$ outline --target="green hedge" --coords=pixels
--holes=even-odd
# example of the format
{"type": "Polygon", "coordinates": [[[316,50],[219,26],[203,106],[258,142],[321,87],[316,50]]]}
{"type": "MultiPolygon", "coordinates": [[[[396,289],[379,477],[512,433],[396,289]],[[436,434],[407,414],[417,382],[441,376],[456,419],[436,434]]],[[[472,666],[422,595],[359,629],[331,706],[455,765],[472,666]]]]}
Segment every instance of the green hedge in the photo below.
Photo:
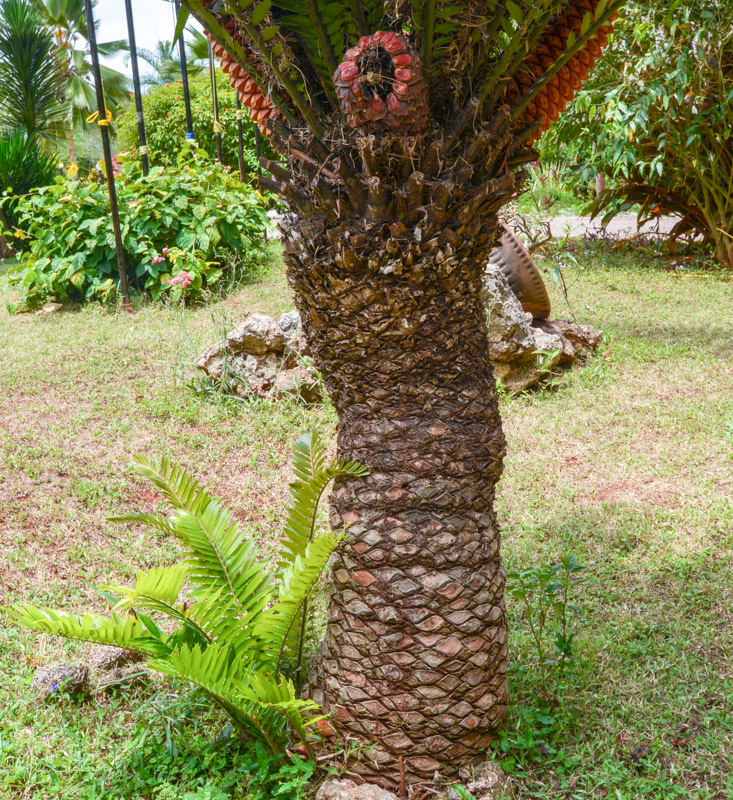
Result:
{"type": "MultiPolygon", "coordinates": [[[[196,298],[226,280],[228,284],[256,271],[265,260],[264,235],[267,219],[263,197],[227,169],[213,163],[202,150],[192,152],[185,150],[172,167],[153,166],[148,177],[143,177],[138,162],[121,163],[116,183],[123,240],[132,290],[156,299],[165,293],[174,300],[196,298]]],[[[16,206],[17,220],[29,247],[20,264],[9,271],[10,281],[22,295],[21,303],[9,307],[11,313],[36,307],[48,301],[112,301],[116,296],[119,276],[107,188],[103,181],[69,179],[58,177],[55,183],[21,199],[16,206]]]]}
{"type": "MultiPolygon", "coordinates": [[[[151,89],[143,98],[143,110],[151,163],[163,165],[174,163],[185,142],[186,130],[185,111],[182,82],[178,81],[151,89]]],[[[190,80],[190,88],[193,123],[196,145],[207,152],[212,158],[216,157],[213,107],[209,74],[202,74],[190,80]]],[[[223,126],[223,164],[238,169],[236,109],[236,94],[223,73],[217,69],[217,88],[219,99],[220,121],[223,126]]],[[[118,131],[117,144],[120,151],[129,151],[139,160],[139,142],[135,106],[132,102],[118,119],[118,131]]],[[[245,166],[248,175],[256,174],[257,166],[253,125],[245,110],[244,127],[244,144],[245,166]]]]}

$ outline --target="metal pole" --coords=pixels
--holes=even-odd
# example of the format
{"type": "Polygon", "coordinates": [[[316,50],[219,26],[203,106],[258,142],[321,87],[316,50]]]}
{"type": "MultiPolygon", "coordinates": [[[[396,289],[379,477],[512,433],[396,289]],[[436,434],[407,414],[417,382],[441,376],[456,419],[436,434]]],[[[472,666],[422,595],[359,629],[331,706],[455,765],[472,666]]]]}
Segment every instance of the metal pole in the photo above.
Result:
{"type": "MultiPolygon", "coordinates": [[[[190,97],[185,46],[184,32],[182,31],[178,41],[180,64],[182,78],[187,130],[186,137],[192,144],[195,138],[193,130],[193,122],[190,97]]],[[[181,8],[178,0],[174,0],[174,6],[177,19],[181,8]]]]}
{"type": "Polygon", "coordinates": [[[219,117],[219,110],[218,97],[216,83],[216,77],[215,64],[211,42],[209,41],[208,49],[209,57],[209,65],[212,93],[212,97],[214,117],[214,125],[217,159],[220,164],[223,162],[222,141],[222,128],[219,117]]]}
{"type": "Polygon", "coordinates": [[[129,45],[133,82],[139,140],[139,148],[141,159],[143,175],[147,177],[149,170],[148,149],[146,139],[138,65],[132,6],[131,0],[125,0],[129,45]]]}
{"type": "Polygon", "coordinates": [[[238,140],[238,163],[240,179],[241,183],[245,181],[244,147],[243,136],[243,108],[238,94],[237,93],[236,104],[237,132],[238,140]]]}
{"type": "Polygon", "coordinates": [[[91,0],[84,0],[84,4],[87,27],[87,36],[90,47],[99,115],[98,122],[101,132],[108,189],[110,198],[110,205],[120,279],[119,287],[124,299],[125,310],[131,311],[128,282],[126,269],[114,177],[114,171],[110,145],[106,105],[99,61],[96,39],[96,32],[91,0]]]}

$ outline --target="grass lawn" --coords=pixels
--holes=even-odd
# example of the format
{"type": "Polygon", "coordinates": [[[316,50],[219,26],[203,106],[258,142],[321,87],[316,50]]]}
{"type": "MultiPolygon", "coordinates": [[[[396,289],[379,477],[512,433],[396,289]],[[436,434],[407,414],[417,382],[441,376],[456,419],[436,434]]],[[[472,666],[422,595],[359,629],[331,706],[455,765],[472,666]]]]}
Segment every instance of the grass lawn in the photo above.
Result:
{"type": "MultiPolygon", "coordinates": [[[[594,324],[607,334],[601,355],[563,378],[559,387],[502,401],[509,452],[497,502],[509,570],[549,564],[571,553],[590,570],[576,600],[583,609],[574,646],[577,666],[554,707],[542,702],[532,637],[517,601],[511,601],[514,704],[500,740],[517,774],[518,797],[733,799],[733,318],[733,283],[729,274],[667,272],[648,250],[610,251],[599,246],[574,252],[580,266],[568,272],[571,302],[579,321],[594,324]]],[[[267,553],[272,551],[284,515],[292,445],[298,433],[319,424],[331,439],[335,415],[328,407],[215,401],[191,390],[193,356],[251,311],[278,314],[292,307],[282,270],[274,268],[266,279],[219,303],[191,310],[145,306],[133,315],[93,307],[42,316],[0,316],[0,604],[27,601],[70,609],[105,608],[94,586],[131,581],[136,571],[175,560],[176,543],[137,527],[112,526],[105,518],[126,509],[153,510],[158,497],[126,469],[132,454],[166,454],[184,464],[230,504],[267,553]]],[[[29,686],[37,664],[79,656],[78,646],[18,630],[0,619],[0,799],[143,798],[196,800],[275,796],[264,760],[229,738],[223,720],[186,687],[156,678],[141,688],[85,700],[37,705],[29,686]]],[[[556,316],[568,315],[560,293],[551,285],[556,316]]],[[[7,287],[0,265],[0,300],[13,299],[7,287]]]]}

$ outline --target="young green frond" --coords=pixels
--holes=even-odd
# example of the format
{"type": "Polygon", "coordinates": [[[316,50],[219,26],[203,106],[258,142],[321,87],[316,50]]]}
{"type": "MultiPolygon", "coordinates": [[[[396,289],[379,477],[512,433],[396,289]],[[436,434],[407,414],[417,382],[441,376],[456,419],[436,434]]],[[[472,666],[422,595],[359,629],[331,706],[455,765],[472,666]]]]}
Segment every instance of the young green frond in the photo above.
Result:
{"type": "Polygon", "coordinates": [[[264,693],[249,689],[254,671],[250,662],[247,658],[237,654],[234,648],[213,644],[203,650],[199,646],[189,647],[185,645],[165,659],[154,659],[149,662],[150,668],[161,673],[182,678],[198,686],[225,709],[244,732],[260,740],[274,753],[283,753],[289,744],[287,716],[279,712],[277,704],[280,700],[280,693],[274,690],[278,683],[263,678],[257,685],[264,688],[264,693]]]}
{"type": "Polygon", "coordinates": [[[7,610],[8,617],[29,628],[78,640],[113,645],[153,657],[150,665],[154,670],[183,678],[201,687],[228,713],[241,732],[262,742],[274,755],[284,754],[293,734],[307,744],[317,704],[298,699],[292,676],[300,676],[304,659],[304,645],[310,622],[309,600],[330,557],[341,539],[332,533],[315,536],[315,521],[320,498],[329,482],[337,477],[365,475],[367,470],[356,464],[339,461],[327,464],[323,442],[316,434],[300,438],[296,452],[296,476],[282,565],[273,570],[260,559],[255,546],[234,521],[231,513],[182,468],[164,459],[158,462],[137,458],[136,469],[158,487],[175,512],[170,518],[161,514],[124,514],[116,520],[145,523],[176,538],[184,544],[185,560],[182,564],[139,572],[134,587],[107,586],[103,594],[115,602],[114,611],[128,611],[127,615],[108,618],[92,615],[77,617],[26,605],[7,610]],[[187,586],[194,600],[189,604],[180,597],[187,586]],[[177,626],[167,634],[154,617],[168,630],[172,621],[177,626]]]}
{"type": "Polygon", "coordinates": [[[280,579],[278,598],[272,607],[260,614],[252,629],[255,637],[264,643],[263,651],[274,660],[276,672],[298,672],[302,666],[303,618],[310,597],[330,557],[343,537],[330,532],[318,537],[308,544],[303,555],[296,556],[292,566],[283,572],[280,579]]]}
{"type": "Polygon", "coordinates": [[[368,471],[363,465],[338,459],[326,465],[325,446],[318,432],[314,431],[301,436],[296,442],[293,469],[298,480],[289,485],[292,497],[278,561],[278,569],[283,571],[293,564],[297,557],[303,555],[308,545],[315,536],[318,508],[324,492],[332,480],[348,477],[362,477],[367,475],[368,471]]]}
{"type": "Polygon", "coordinates": [[[80,617],[60,613],[48,608],[38,608],[28,605],[19,605],[4,611],[8,616],[25,627],[44,633],[54,634],[70,639],[114,646],[152,656],[162,656],[169,652],[164,635],[159,639],[152,639],[141,621],[133,616],[105,618],[101,616],[89,614],[80,617]]]}
{"type": "Polygon", "coordinates": [[[137,456],[133,458],[132,470],[151,481],[162,493],[171,507],[194,514],[199,513],[213,498],[201,485],[201,484],[182,467],[163,457],[158,461],[141,456],[137,456]]]}

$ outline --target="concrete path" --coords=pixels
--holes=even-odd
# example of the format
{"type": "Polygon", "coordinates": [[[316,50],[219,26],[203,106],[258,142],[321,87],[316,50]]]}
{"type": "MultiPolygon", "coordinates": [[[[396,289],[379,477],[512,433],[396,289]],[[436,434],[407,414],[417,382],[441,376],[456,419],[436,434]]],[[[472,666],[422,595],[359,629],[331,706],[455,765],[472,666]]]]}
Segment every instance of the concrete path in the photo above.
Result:
{"type": "MultiPolygon", "coordinates": [[[[554,236],[564,237],[569,230],[570,237],[577,238],[582,237],[587,233],[599,232],[601,228],[601,216],[592,221],[589,217],[571,216],[560,216],[551,219],[551,229],[554,236]]],[[[635,214],[616,216],[607,226],[607,234],[615,238],[626,238],[637,234],[640,230],[637,225],[637,218],[635,214]]],[[[648,223],[642,227],[641,231],[645,233],[669,233],[679,219],[671,216],[660,217],[657,221],[648,223]]]]}

